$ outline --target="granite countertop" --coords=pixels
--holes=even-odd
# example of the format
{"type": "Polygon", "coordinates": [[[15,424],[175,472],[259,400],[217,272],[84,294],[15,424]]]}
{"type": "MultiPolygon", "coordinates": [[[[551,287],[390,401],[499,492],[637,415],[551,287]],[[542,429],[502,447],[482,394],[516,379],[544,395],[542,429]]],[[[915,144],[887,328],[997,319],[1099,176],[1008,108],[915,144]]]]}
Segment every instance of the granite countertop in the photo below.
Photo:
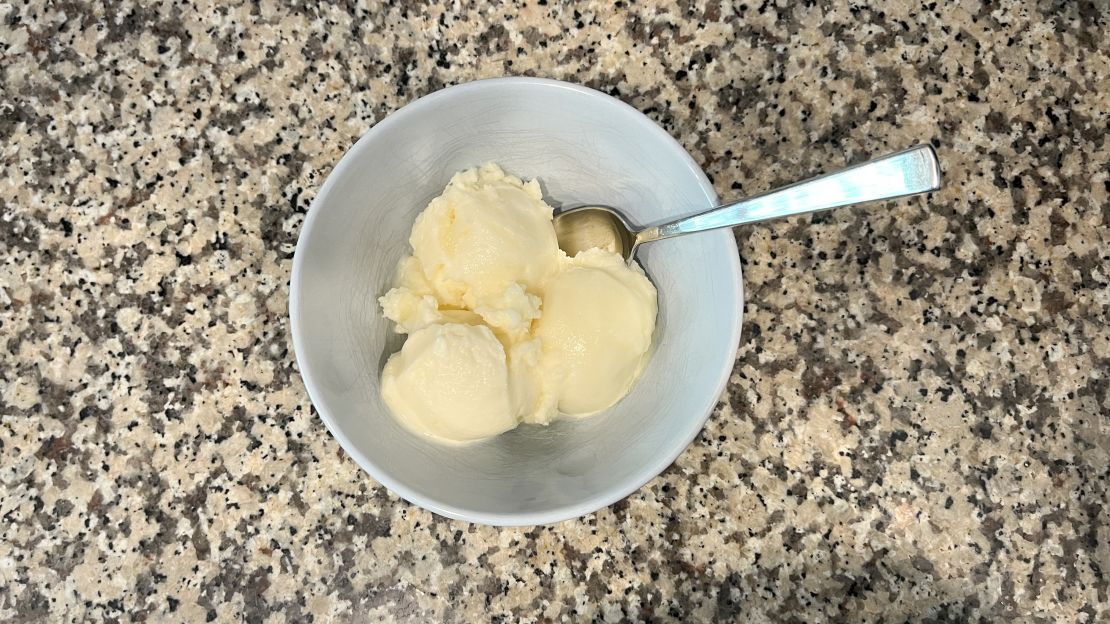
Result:
{"type": "Polygon", "coordinates": [[[0,621],[711,621],[1106,621],[1108,617],[1110,398],[1110,146],[1107,142],[1110,12],[1104,2],[890,2],[881,11],[823,2],[610,2],[562,8],[541,1],[481,11],[394,3],[342,8],[323,3],[165,2],[154,5],[35,1],[0,3],[0,517],[0,621]],[[311,198],[342,153],[371,126],[410,100],[449,84],[500,75],[540,75],[583,83],[620,97],[658,121],[689,149],[725,197],[748,194],[923,140],[935,144],[946,169],[946,188],[932,197],[748,227],[737,233],[748,292],[742,343],[728,389],[701,436],[665,473],[628,498],[584,519],[547,527],[503,530],[445,520],[400,500],[360,472],[314,414],[297,371],[288,336],[287,287],[294,245],[311,198]]]}

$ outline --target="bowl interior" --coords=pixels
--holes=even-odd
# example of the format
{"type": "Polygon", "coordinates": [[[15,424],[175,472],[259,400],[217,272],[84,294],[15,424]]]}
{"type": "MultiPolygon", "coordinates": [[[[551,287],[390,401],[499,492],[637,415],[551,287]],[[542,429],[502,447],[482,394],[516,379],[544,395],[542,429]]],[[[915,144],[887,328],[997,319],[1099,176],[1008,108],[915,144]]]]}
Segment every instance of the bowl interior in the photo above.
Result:
{"type": "Polygon", "coordinates": [[[632,393],[608,411],[589,418],[556,422],[548,427],[524,426],[489,441],[464,447],[444,447],[412,435],[393,420],[379,395],[379,374],[387,358],[403,341],[382,317],[375,299],[387,290],[416,216],[457,171],[491,161],[524,178],[540,178],[547,200],[555,205],[591,202],[622,207],[633,222],[643,224],[710,207],[716,200],[710,184],[681,147],[646,117],[614,99],[582,87],[538,79],[498,79],[457,86],[418,100],[377,125],[345,155],[317,196],[298,242],[291,295],[292,326],[298,363],[316,409],[346,450],[375,478],[406,499],[447,516],[491,524],[538,524],[579,516],[621,499],[666,468],[696,434],[715,403],[733,364],[742,310],[741,278],[734,239],[726,230],[647,245],[639,259],[661,294],[655,353],[632,393]]]}

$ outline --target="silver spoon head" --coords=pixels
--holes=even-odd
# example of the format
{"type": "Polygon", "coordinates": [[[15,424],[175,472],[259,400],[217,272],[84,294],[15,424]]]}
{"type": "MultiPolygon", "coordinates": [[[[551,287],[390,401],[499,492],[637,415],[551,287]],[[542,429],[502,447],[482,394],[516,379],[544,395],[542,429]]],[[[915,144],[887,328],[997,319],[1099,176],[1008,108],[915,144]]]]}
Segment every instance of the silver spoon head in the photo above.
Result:
{"type": "Polygon", "coordinates": [[[635,235],[619,213],[610,207],[597,205],[587,205],[564,210],[555,216],[553,222],[559,246],[564,252],[573,257],[579,252],[596,247],[619,254],[626,260],[630,259],[635,247],[635,235]]]}

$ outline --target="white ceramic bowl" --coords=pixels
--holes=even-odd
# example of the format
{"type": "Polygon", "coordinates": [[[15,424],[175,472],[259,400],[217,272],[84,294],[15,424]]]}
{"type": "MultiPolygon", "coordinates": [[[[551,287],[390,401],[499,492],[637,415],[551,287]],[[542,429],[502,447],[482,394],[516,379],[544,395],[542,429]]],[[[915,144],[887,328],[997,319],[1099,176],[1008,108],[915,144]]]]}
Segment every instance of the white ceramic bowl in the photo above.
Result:
{"type": "Polygon", "coordinates": [[[441,90],[408,105],[376,125],[341,159],[313,202],[298,241],[291,280],[290,311],[295,354],[310,397],[330,432],[367,473],[404,499],[447,517],[494,525],[542,525],[587,514],[626,497],[664,470],[692,441],[711,412],[732,370],[742,320],[742,282],[737,250],[730,230],[705,233],[646,246],[638,258],[658,288],[660,303],[655,353],[630,394],[609,410],[589,418],[561,421],[546,427],[528,425],[479,444],[455,448],[437,445],[409,433],[392,419],[379,395],[379,375],[385,361],[403,342],[380,313],[375,299],[387,290],[397,261],[408,248],[407,238],[415,217],[457,171],[492,161],[519,177],[540,179],[547,200],[555,205],[589,202],[623,207],[634,223],[646,224],[709,207],[717,202],[714,190],[698,166],[675,140],[640,112],[600,92],[563,82],[530,78],[506,78],[474,82],[441,90]]]}

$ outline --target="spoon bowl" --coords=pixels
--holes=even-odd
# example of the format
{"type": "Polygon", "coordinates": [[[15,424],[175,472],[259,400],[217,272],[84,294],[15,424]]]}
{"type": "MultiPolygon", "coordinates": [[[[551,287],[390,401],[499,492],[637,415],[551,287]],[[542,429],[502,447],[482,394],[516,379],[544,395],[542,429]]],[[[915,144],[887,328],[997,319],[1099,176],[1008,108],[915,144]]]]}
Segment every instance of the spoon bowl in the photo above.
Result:
{"type": "Polygon", "coordinates": [[[565,210],[555,216],[553,223],[560,248],[570,256],[595,247],[616,253],[627,259],[632,256],[632,250],[636,243],[633,227],[629,225],[618,211],[608,206],[596,205],[585,205],[565,210]]]}

